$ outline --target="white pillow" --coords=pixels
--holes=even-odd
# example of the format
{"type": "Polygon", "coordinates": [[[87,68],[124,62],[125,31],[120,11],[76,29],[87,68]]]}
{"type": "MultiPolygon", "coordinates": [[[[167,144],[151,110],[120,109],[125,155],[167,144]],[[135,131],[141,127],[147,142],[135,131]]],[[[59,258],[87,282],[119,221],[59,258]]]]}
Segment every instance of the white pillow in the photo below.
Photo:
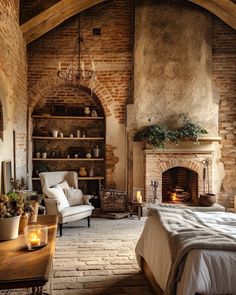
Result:
{"type": "Polygon", "coordinates": [[[79,189],[69,188],[64,190],[66,198],[67,198],[68,202],[70,205],[71,206],[84,205],[84,199],[82,191],[79,189]]]}
{"type": "Polygon", "coordinates": [[[65,180],[55,186],[56,187],[60,187],[64,190],[65,189],[69,189],[70,188],[67,181],[65,180]]]}
{"type": "Polygon", "coordinates": [[[64,208],[70,207],[70,206],[66,197],[61,187],[58,186],[58,187],[49,188],[45,190],[45,193],[48,198],[57,200],[59,204],[58,209],[60,213],[64,208]]]}

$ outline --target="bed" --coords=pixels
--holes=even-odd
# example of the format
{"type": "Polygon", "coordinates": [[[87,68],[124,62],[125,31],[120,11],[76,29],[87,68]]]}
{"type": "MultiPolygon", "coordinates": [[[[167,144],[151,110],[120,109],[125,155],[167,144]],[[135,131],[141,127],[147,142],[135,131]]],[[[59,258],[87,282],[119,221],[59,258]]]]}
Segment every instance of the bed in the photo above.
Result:
{"type": "Polygon", "coordinates": [[[157,208],[148,209],[148,215],[143,232],[140,237],[135,249],[137,261],[154,288],[157,294],[172,295],[192,295],[196,294],[213,295],[232,295],[236,294],[236,214],[232,213],[218,212],[194,212],[190,210],[167,208],[157,208]]]}

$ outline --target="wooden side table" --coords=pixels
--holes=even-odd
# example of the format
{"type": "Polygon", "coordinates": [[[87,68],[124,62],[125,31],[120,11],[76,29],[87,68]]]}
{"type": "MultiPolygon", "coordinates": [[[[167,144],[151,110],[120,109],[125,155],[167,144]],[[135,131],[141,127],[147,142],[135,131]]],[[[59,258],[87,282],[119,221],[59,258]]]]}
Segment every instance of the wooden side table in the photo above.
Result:
{"type": "Polygon", "coordinates": [[[131,201],[130,203],[129,201],[129,206],[130,210],[129,213],[131,217],[134,215],[138,215],[139,221],[142,216],[143,216],[142,211],[142,209],[145,203],[143,202],[139,202],[131,201]],[[136,208],[137,210],[137,211],[135,210],[136,208]]]}
{"type": "Polygon", "coordinates": [[[38,216],[38,220],[36,224],[47,225],[48,227],[48,244],[42,248],[32,251],[27,250],[25,244],[24,235],[21,233],[17,239],[6,241],[2,241],[0,244],[0,255],[1,259],[0,270],[0,290],[9,289],[28,288],[32,288],[32,294],[43,295],[43,286],[49,281],[51,274],[53,254],[54,254],[58,220],[57,216],[51,215],[46,215],[44,216],[38,216]]]}

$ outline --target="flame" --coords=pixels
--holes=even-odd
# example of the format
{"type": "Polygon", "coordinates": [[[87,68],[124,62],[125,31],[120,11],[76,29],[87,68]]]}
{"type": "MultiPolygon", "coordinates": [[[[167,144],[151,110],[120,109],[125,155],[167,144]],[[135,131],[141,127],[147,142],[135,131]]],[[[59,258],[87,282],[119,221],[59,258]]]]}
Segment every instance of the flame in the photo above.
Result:
{"type": "Polygon", "coordinates": [[[177,196],[175,192],[171,194],[171,199],[172,201],[176,201],[177,200],[177,196]]]}

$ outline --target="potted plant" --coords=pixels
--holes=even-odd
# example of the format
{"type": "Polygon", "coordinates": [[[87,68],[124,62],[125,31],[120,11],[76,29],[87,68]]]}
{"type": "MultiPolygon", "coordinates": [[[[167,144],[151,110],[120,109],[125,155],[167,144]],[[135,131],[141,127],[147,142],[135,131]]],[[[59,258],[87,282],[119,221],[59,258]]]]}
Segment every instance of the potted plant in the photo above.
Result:
{"type": "Polygon", "coordinates": [[[10,193],[3,195],[5,194],[0,194],[0,240],[5,240],[14,239],[18,237],[18,233],[20,220],[21,216],[23,216],[28,213],[32,212],[32,207],[29,202],[28,202],[25,194],[20,192],[10,192],[10,193]]]}
{"type": "Polygon", "coordinates": [[[43,195],[41,194],[35,193],[37,194],[31,194],[27,196],[27,199],[28,201],[31,205],[33,209],[33,211],[30,216],[29,219],[29,221],[34,222],[38,221],[37,220],[39,206],[43,198],[43,195]]]}
{"type": "Polygon", "coordinates": [[[176,129],[170,129],[165,125],[158,124],[147,126],[136,132],[134,137],[134,141],[143,141],[156,147],[159,148],[165,149],[166,145],[166,142],[173,142],[178,143],[179,140],[186,139],[192,139],[197,140],[199,136],[203,134],[207,134],[208,132],[197,124],[192,122],[188,115],[184,113],[180,113],[179,117],[182,121],[182,126],[176,129]]]}

